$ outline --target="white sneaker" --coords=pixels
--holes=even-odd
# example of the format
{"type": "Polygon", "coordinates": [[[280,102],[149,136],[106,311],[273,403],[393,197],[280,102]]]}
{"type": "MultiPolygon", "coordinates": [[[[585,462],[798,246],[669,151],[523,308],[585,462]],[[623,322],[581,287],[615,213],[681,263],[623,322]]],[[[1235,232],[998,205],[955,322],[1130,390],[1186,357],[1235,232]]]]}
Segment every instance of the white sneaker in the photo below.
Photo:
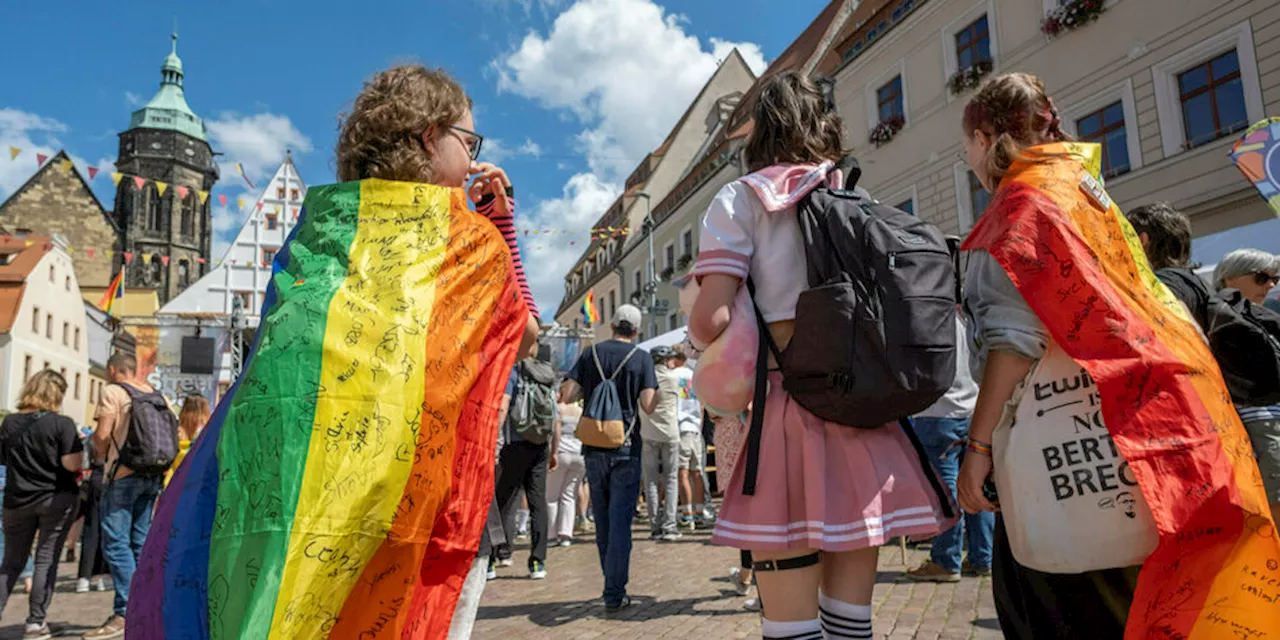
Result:
{"type": "Polygon", "coordinates": [[[729,571],[730,579],[738,596],[744,596],[748,595],[750,588],[750,584],[742,580],[742,569],[739,567],[734,567],[729,571]]]}
{"type": "Polygon", "coordinates": [[[104,577],[98,577],[94,586],[94,590],[101,592],[108,590],[104,577]]]}
{"type": "Polygon", "coordinates": [[[568,547],[572,545],[572,538],[562,538],[559,542],[559,547],[568,547]]]}
{"type": "Polygon", "coordinates": [[[90,580],[86,578],[78,578],[75,591],[77,593],[86,593],[90,591],[90,580]]]}
{"type": "Polygon", "coordinates": [[[497,566],[501,568],[505,568],[513,566],[513,558],[507,558],[505,559],[498,559],[497,566]]]}
{"type": "Polygon", "coordinates": [[[748,611],[757,612],[761,610],[761,606],[759,598],[751,598],[743,602],[743,606],[744,610],[748,611]]]}
{"type": "Polygon", "coordinates": [[[682,539],[682,534],[678,532],[669,532],[671,533],[666,533],[661,536],[661,540],[665,542],[673,542],[682,539]]]}

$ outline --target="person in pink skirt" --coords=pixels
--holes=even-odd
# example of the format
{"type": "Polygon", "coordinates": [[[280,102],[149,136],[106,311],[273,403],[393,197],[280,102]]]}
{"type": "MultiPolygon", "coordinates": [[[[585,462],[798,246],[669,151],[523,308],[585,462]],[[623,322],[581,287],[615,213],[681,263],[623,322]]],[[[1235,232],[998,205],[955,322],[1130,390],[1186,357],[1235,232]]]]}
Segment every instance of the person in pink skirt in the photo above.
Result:
{"type": "MultiPolygon", "coordinates": [[[[857,429],[822,420],[800,406],[783,390],[776,362],[769,357],[768,387],[754,494],[743,494],[744,458],[741,454],[726,491],[711,542],[751,551],[763,608],[762,637],[799,640],[872,637],[870,604],[876,573],[878,547],[895,536],[931,536],[951,525],[908,438],[896,424],[877,429],[857,429]]],[[[828,97],[810,77],[788,71],[765,80],[754,111],[754,127],[745,150],[751,174],[720,189],[705,215],[694,275],[701,283],[689,322],[692,343],[699,347],[713,343],[730,325],[735,297],[749,275],[754,284],[754,301],[779,348],[785,350],[793,334],[797,297],[807,286],[805,253],[795,206],[810,191],[822,184],[840,185],[840,172],[831,168],[842,156],[841,123],[828,97]]],[[[724,420],[725,425],[743,429],[748,420],[724,420]]]]}

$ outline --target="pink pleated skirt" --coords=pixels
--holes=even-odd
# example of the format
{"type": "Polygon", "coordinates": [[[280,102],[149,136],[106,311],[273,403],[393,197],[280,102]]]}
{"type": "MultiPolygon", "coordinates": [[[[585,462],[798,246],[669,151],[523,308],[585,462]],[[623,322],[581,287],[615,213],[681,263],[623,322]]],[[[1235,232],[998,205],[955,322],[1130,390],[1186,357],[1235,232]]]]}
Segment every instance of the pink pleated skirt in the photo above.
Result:
{"type": "MultiPolygon", "coordinates": [[[[897,536],[928,538],[948,528],[955,521],[944,516],[942,501],[930,483],[920,459],[900,427],[894,423],[879,429],[857,429],[826,422],[800,406],[782,388],[781,373],[769,374],[770,389],[766,401],[755,495],[742,495],[746,447],[740,451],[716,522],[712,543],[748,550],[810,549],[835,552],[878,546],[897,536]]],[[[741,429],[749,428],[749,422],[726,427],[741,429]]]]}

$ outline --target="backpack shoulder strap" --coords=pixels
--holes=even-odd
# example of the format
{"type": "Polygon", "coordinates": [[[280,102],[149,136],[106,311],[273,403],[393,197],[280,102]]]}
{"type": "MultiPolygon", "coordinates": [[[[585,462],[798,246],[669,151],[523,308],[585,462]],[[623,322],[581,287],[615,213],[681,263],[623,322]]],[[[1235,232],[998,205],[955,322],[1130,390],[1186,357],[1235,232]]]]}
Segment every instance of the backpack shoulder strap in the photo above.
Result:
{"type": "Polygon", "coordinates": [[[751,420],[747,436],[743,486],[743,495],[754,495],[756,485],[759,460],[759,452],[762,436],[763,420],[767,395],[767,371],[768,355],[771,349],[781,366],[782,356],[769,331],[761,311],[754,301],[754,282],[748,277],[746,285],[752,298],[752,305],[756,318],[760,335],[757,354],[756,375],[751,412],[751,420]]]}
{"type": "Polygon", "coordinates": [[[606,378],[598,355],[598,350],[596,345],[592,345],[591,348],[592,356],[599,375],[602,381],[612,379],[610,378],[606,378]]]}
{"type": "MultiPolygon", "coordinates": [[[[633,348],[623,359],[613,373],[608,379],[612,381],[621,371],[632,356],[639,350],[639,346],[633,346],[633,348]]],[[[598,359],[596,364],[599,366],[598,359]]]]}

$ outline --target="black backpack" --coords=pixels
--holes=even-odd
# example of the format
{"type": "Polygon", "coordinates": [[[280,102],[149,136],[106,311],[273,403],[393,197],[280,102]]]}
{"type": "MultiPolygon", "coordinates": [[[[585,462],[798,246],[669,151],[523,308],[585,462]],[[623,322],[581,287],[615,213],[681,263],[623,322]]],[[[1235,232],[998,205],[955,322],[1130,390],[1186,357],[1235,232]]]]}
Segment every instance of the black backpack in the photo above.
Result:
{"type": "MultiPolygon", "coordinates": [[[[797,205],[796,214],[805,246],[809,289],[801,293],[797,301],[794,336],[784,352],[778,349],[757,306],[756,313],[762,334],[751,428],[748,433],[745,493],[753,493],[765,392],[766,348],[772,351],[782,371],[783,387],[796,402],[823,420],[856,428],[877,428],[896,421],[913,437],[906,418],[927,409],[950,389],[956,376],[956,317],[958,282],[952,253],[940,230],[922,219],[872,199],[864,190],[854,190],[860,171],[852,165],[843,191],[819,186],[797,205]]],[[[924,457],[922,446],[912,437],[918,454],[924,457]]],[[[936,478],[927,473],[940,491],[936,478]]]]}
{"type": "Polygon", "coordinates": [[[526,441],[535,444],[545,444],[552,438],[557,405],[556,401],[555,384],[556,374],[554,368],[549,363],[529,358],[517,364],[517,387],[514,395],[511,399],[508,420],[513,429],[526,441]]]}
{"type": "Polygon", "coordinates": [[[1156,271],[1157,276],[1169,286],[1185,304],[1207,337],[1211,351],[1218,363],[1228,390],[1234,403],[1251,406],[1265,406],[1280,403],[1280,314],[1261,306],[1253,304],[1235,289],[1224,289],[1215,296],[1201,278],[1187,269],[1169,268],[1156,271]],[[1186,299],[1188,293],[1194,296],[1194,303],[1186,299]]]}
{"type": "Polygon", "coordinates": [[[161,475],[171,467],[178,452],[178,420],[163,396],[157,391],[143,392],[128,385],[120,384],[130,397],[131,401],[129,429],[123,444],[115,443],[119,449],[118,464],[130,468],[138,475],[161,475]]]}

